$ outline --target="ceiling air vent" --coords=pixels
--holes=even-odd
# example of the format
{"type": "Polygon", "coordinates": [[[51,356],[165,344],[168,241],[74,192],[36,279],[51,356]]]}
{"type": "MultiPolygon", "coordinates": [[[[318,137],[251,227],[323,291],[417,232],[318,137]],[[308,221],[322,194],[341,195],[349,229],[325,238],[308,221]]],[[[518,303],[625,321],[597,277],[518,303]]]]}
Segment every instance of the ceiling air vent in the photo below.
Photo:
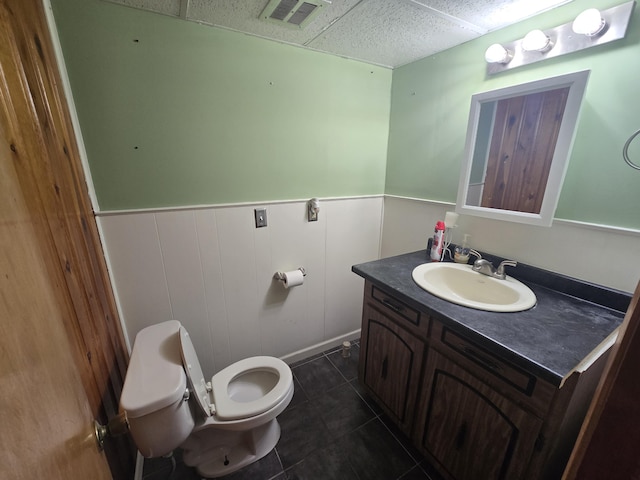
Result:
{"type": "Polygon", "coordinates": [[[261,18],[266,21],[273,22],[292,28],[297,28],[301,29],[307,26],[327,3],[321,0],[312,0],[308,1],[296,0],[271,0],[267,5],[261,14],[261,18]]]}

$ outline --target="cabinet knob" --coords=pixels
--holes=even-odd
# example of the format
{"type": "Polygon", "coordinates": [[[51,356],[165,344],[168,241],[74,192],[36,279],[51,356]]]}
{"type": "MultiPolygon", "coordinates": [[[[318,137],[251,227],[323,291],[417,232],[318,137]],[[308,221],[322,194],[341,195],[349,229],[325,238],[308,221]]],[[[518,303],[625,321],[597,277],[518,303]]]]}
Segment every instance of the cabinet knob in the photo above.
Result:
{"type": "Polygon", "coordinates": [[[468,427],[466,422],[463,422],[461,426],[459,428],[458,432],[456,436],[455,445],[456,449],[459,450],[463,448],[466,439],[468,427]]]}

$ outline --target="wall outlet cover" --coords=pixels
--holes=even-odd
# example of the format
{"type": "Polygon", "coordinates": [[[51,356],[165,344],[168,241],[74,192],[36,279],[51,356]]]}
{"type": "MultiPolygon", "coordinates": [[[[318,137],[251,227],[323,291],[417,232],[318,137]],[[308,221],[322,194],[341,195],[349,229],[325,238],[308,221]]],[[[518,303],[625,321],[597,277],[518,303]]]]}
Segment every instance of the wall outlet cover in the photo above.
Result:
{"type": "Polygon", "coordinates": [[[267,225],[267,213],[266,208],[255,208],[254,211],[256,228],[266,227],[267,225]]]}

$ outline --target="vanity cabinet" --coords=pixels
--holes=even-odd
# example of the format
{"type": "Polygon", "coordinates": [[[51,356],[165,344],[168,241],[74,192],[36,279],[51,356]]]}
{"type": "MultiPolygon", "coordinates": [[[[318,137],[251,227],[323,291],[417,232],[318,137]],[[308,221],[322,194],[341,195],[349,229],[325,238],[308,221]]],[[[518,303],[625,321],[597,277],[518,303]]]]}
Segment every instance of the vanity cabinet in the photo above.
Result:
{"type": "Polygon", "coordinates": [[[497,346],[493,349],[475,342],[472,335],[461,328],[410,306],[373,283],[366,280],[363,309],[359,379],[366,392],[372,396],[383,410],[413,442],[446,480],[493,480],[540,479],[551,480],[560,477],[605,362],[606,354],[601,356],[589,369],[571,374],[559,387],[510,362],[497,346]]]}

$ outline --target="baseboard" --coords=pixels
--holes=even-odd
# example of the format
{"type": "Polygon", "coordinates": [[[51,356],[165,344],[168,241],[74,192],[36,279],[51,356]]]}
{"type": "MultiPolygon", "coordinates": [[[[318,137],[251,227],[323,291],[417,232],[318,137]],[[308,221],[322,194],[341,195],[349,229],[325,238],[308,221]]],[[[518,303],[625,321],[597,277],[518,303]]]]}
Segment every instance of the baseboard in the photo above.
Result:
{"type": "Polygon", "coordinates": [[[360,329],[348,333],[311,346],[286,355],[280,358],[287,363],[291,364],[335,347],[341,346],[344,341],[352,341],[355,339],[359,339],[360,335],[360,329]]]}
{"type": "Polygon", "coordinates": [[[137,453],[135,470],[133,480],[142,480],[143,476],[144,461],[144,457],[141,455],[139,451],[137,453]]]}

